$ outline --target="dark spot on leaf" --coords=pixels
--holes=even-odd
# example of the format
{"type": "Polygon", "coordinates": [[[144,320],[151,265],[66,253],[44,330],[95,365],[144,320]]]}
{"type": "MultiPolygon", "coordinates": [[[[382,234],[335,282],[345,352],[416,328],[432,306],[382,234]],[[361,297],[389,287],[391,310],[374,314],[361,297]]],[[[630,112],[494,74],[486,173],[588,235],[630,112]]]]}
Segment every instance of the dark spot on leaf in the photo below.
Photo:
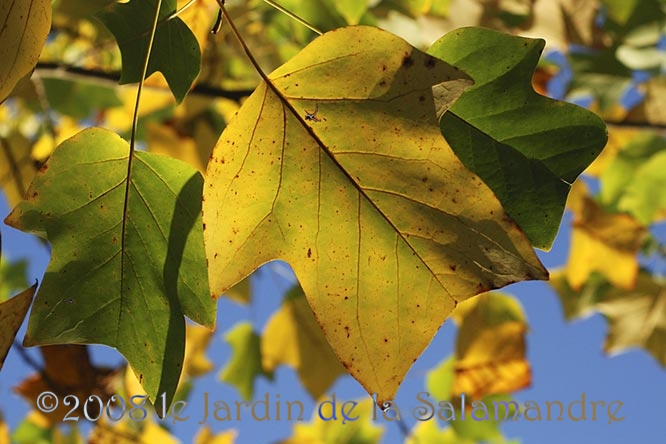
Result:
{"type": "Polygon", "coordinates": [[[307,253],[307,257],[310,258],[312,254],[311,250],[312,249],[308,248],[307,253]]]}
{"type": "Polygon", "coordinates": [[[345,326],[344,328],[346,332],[346,337],[349,338],[350,336],[350,328],[349,326],[345,326]]]}
{"type": "Polygon", "coordinates": [[[388,338],[384,338],[384,342],[387,343],[388,342],[388,338]]]}
{"type": "Polygon", "coordinates": [[[143,378],[143,374],[140,374],[139,377],[139,382],[142,383],[143,378]]]}
{"type": "Polygon", "coordinates": [[[402,67],[403,65],[406,69],[407,68],[411,67],[414,63],[414,62],[408,52],[404,57],[402,61],[402,67]]]}
{"type": "Polygon", "coordinates": [[[453,264],[449,265],[449,268],[453,271],[455,272],[457,268],[457,265],[453,264]]]}
{"type": "Polygon", "coordinates": [[[425,60],[424,64],[426,68],[431,69],[435,67],[436,63],[436,62],[435,58],[431,56],[427,56],[425,60]]]}
{"type": "Polygon", "coordinates": [[[423,96],[419,96],[419,100],[420,102],[424,102],[425,100],[425,96],[421,95],[423,96]]]}
{"type": "Polygon", "coordinates": [[[386,82],[385,80],[381,80],[379,83],[379,85],[383,87],[384,86],[386,86],[386,82]]]}

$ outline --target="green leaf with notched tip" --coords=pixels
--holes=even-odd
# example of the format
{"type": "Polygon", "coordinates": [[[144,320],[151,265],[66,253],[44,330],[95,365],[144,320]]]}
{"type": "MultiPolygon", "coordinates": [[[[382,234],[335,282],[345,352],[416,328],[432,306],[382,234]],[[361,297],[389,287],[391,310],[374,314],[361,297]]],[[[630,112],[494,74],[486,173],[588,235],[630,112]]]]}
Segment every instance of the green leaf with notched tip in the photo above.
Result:
{"type": "Polygon", "coordinates": [[[518,37],[480,28],[463,28],[449,33],[435,43],[428,52],[464,70],[474,79],[475,85],[468,89],[441,119],[441,129],[452,148],[465,165],[480,176],[495,193],[508,213],[518,223],[535,247],[549,249],[557,233],[571,183],[597,156],[605,145],[607,137],[604,123],[593,113],[577,106],[541,96],[532,89],[531,80],[545,41],[518,37]]]}
{"type": "MultiPolygon", "coordinates": [[[[173,94],[178,102],[182,101],[199,73],[201,64],[201,50],[194,34],[179,17],[170,17],[176,10],[176,0],[162,0],[158,24],[155,34],[147,72],[147,76],[157,71],[162,72],[173,94]]],[[[122,60],[122,68],[120,84],[139,82],[147,53],[150,33],[157,6],[157,0],[132,0],[127,3],[115,3],[110,7],[94,15],[102,21],[115,37],[121,52],[122,60]]]]}
{"type": "Polygon", "coordinates": [[[437,122],[432,87],[438,85],[439,108],[454,102],[470,81],[460,70],[421,52],[393,34],[372,27],[360,26],[337,29],[316,39],[289,62],[269,75],[271,84],[262,82],[224,131],[209,162],[204,189],[204,232],[212,294],[220,294],[265,262],[280,258],[292,265],[310,305],[331,346],[350,373],[381,402],[392,399],[406,373],[458,302],[484,291],[527,279],[545,279],[547,275],[525,236],[504,211],[491,190],[459,161],[441,134],[437,122]]]}
{"type": "Polygon", "coordinates": [[[92,128],[83,131],[60,145],[36,176],[26,196],[5,220],[10,226],[45,237],[52,245],[52,255],[31,314],[25,342],[29,345],[63,344],[67,343],[102,344],[117,348],[128,360],[139,380],[152,399],[160,403],[162,392],[166,393],[167,405],[171,402],[181,372],[185,341],[185,315],[208,326],[214,326],[216,303],[209,295],[200,216],[202,177],[193,167],[173,159],[145,152],[136,152],[128,184],[128,144],[118,136],[104,129],[92,128]]]}

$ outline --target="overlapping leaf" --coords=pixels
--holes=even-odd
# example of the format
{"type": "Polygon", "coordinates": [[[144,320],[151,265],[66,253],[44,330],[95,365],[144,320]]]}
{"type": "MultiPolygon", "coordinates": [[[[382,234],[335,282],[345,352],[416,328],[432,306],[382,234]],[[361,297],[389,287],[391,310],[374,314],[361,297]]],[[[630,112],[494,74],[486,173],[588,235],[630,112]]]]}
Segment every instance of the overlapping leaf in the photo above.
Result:
{"type": "Polygon", "coordinates": [[[603,149],[607,137],[604,123],[591,112],[579,107],[540,96],[531,87],[531,78],[544,45],[543,41],[512,36],[481,28],[463,28],[447,34],[430,48],[430,53],[464,70],[474,79],[475,84],[463,94],[441,121],[442,132],[465,165],[480,176],[496,194],[507,212],[521,227],[535,246],[544,249],[550,248],[559,226],[570,185],[603,149]]]}
{"type": "Polygon", "coordinates": [[[1,1],[0,6],[0,61],[0,104],[4,101],[21,78],[28,74],[35,66],[50,29],[52,9],[50,0],[17,0],[13,1],[1,1]]]}
{"type": "Polygon", "coordinates": [[[438,106],[450,105],[471,82],[458,69],[422,53],[390,33],[369,27],[349,27],[326,33],[269,76],[272,84],[261,83],[220,138],[209,164],[204,191],[204,233],[213,295],[221,294],[266,261],[279,258],[291,263],[328,341],[350,373],[381,401],[392,399],[404,375],[457,303],[486,290],[526,279],[545,279],[547,274],[536,257],[527,238],[504,211],[494,194],[479,178],[462,165],[443,138],[437,125],[432,87],[437,84],[438,106]]]}
{"type": "Polygon", "coordinates": [[[164,391],[170,403],[181,371],[185,340],[185,315],[198,322],[212,327],[215,319],[215,301],[209,297],[200,223],[200,201],[202,178],[193,168],[179,161],[144,152],[136,153],[128,179],[128,144],[118,136],[104,129],[90,128],[60,145],[35,178],[26,197],[5,220],[9,225],[47,238],[54,249],[30,318],[26,340],[27,345],[74,343],[99,343],[118,348],[128,360],[150,396],[159,402],[164,391]]]}

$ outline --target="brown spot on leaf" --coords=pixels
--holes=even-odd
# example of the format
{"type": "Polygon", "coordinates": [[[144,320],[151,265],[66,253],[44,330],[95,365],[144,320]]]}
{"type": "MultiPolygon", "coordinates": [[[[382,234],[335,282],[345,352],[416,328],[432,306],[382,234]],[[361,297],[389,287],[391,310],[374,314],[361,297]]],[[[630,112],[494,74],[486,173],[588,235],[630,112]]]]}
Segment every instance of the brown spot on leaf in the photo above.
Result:
{"type": "Polygon", "coordinates": [[[414,62],[414,61],[408,52],[404,57],[402,61],[402,66],[404,66],[406,68],[413,66],[414,62]]]}
{"type": "Polygon", "coordinates": [[[312,253],[310,248],[308,248],[307,252],[307,256],[309,259],[312,255],[312,253]]]}
{"type": "Polygon", "coordinates": [[[455,272],[457,268],[457,265],[453,264],[449,265],[449,268],[452,270],[450,271],[454,271],[455,272]]]}
{"type": "Polygon", "coordinates": [[[431,56],[427,56],[425,60],[424,64],[426,68],[431,69],[435,67],[436,63],[436,62],[435,58],[431,56]]]}

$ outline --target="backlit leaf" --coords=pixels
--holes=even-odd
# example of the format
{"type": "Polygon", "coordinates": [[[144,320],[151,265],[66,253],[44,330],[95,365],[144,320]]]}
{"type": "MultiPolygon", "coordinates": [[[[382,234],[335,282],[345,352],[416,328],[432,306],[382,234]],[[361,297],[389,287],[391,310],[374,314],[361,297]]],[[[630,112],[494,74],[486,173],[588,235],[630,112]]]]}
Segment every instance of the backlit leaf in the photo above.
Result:
{"type": "Polygon", "coordinates": [[[344,374],[344,370],[333,352],[315,318],[300,287],[295,287],[287,295],[281,307],[269,320],[262,335],[261,346],[261,352],[262,364],[265,371],[271,372],[282,364],[289,365],[296,370],[303,385],[315,399],[323,395],[339,376],[344,374]]]}
{"type": "Polygon", "coordinates": [[[36,290],[37,284],[25,290],[19,294],[3,302],[0,302],[0,370],[2,367],[6,357],[17,333],[26,316],[36,290]]]}
{"type": "MultiPolygon", "coordinates": [[[[201,62],[201,52],[196,37],[180,17],[168,18],[176,9],[176,0],[162,0],[159,16],[160,21],[156,30],[148,69],[147,76],[157,71],[163,73],[174,96],[178,102],[182,101],[198,74],[201,62]]],[[[127,3],[114,3],[111,7],[95,14],[115,36],[122,55],[122,70],[120,84],[140,82],[143,64],[147,54],[150,33],[157,6],[157,0],[132,0],[127,3]]]]}
{"type": "Polygon", "coordinates": [[[52,244],[53,252],[30,318],[26,340],[27,345],[40,345],[70,343],[98,343],[116,347],[126,357],[151,398],[160,404],[159,394],[166,393],[167,404],[171,402],[181,372],[185,341],[185,315],[208,326],[214,326],[216,304],[209,296],[200,222],[201,175],[187,164],[151,153],[137,152],[132,165],[131,178],[127,179],[129,146],[124,140],[107,130],[92,128],[83,131],[59,146],[35,178],[24,201],[17,206],[5,221],[12,226],[44,237],[52,244]]]}
{"type": "Polygon", "coordinates": [[[378,402],[392,399],[405,374],[457,303],[486,290],[528,279],[545,279],[547,275],[523,233],[506,214],[490,189],[458,160],[442,136],[436,120],[432,87],[436,85],[440,108],[445,101],[443,92],[449,90],[448,104],[453,102],[470,82],[458,69],[416,50],[400,38],[379,29],[359,26],[335,30],[315,40],[294,58],[270,75],[272,86],[262,82],[223,133],[209,163],[204,190],[204,230],[212,293],[218,296],[268,260],[283,259],[291,265],[329,342],[349,372],[371,393],[378,393],[378,402]]]}
{"type": "Polygon", "coordinates": [[[262,366],[261,346],[260,344],[261,338],[253,329],[251,323],[240,323],[235,326],[225,335],[225,340],[232,346],[232,357],[220,376],[221,380],[235,386],[239,391],[245,400],[250,400],[253,398],[255,378],[261,375],[272,377],[272,373],[265,372],[262,366]]]}
{"type": "Polygon", "coordinates": [[[4,101],[18,82],[34,68],[44,45],[51,26],[51,19],[52,9],[50,0],[15,0],[17,1],[0,1],[0,61],[0,104],[4,101]]]}
{"type": "Polygon", "coordinates": [[[480,28],[464,28],[449,33],[439,40],[429,49],[430,53],[464,70],[474,79],[475,84],[463,94],[441,121],[442,131],[452,148],[465,165],[480,176],[496,194],[507,212],[518,224],[537,248],[549,249],[558,230],[570,185],[601,151],[606,143],[606,132],[604,123],[592,113],[580,107],[541,96],[534,91],[531,80],[545,41],[518,37],[480,28]],[[495,96],[499,100],[488,100],[495,96]]]}

